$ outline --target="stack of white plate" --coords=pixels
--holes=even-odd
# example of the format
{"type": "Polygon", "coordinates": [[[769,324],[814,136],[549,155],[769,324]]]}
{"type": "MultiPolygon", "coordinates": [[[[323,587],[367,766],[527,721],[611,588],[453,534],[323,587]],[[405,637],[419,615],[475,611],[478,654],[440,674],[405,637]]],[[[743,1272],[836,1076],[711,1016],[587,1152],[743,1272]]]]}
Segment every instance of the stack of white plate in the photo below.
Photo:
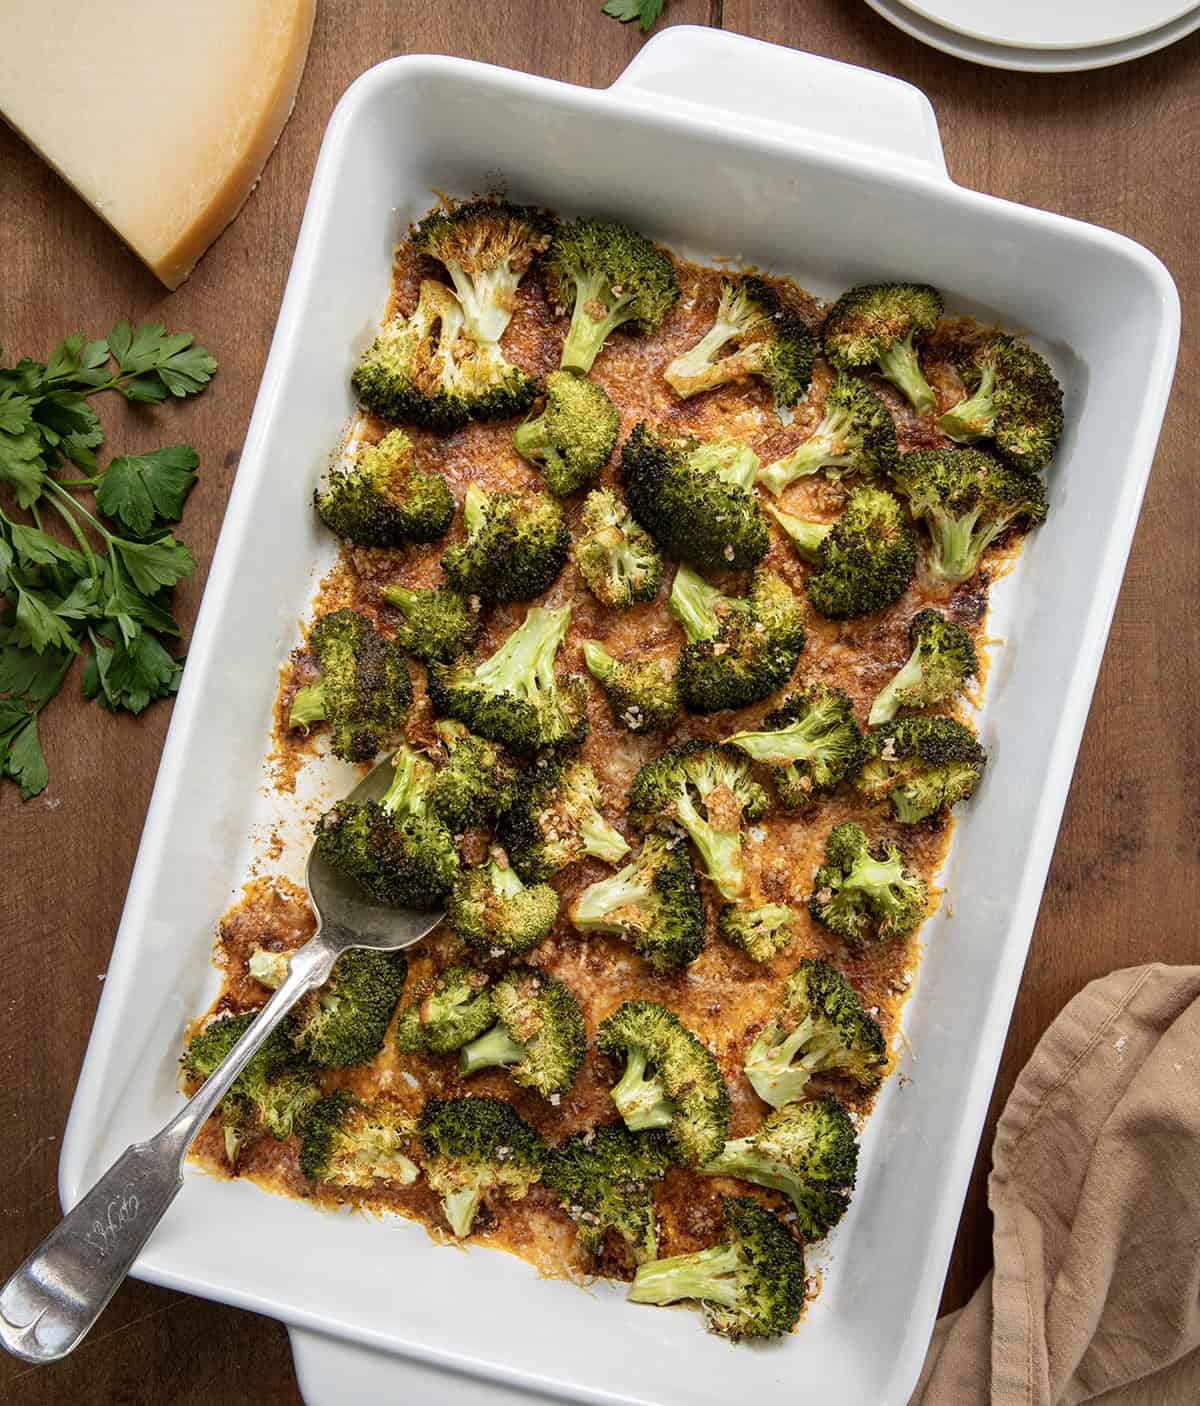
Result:
{"type": "Polygon", "coordinates": [[[866,0],[874,10],[906,33],[944,52],[991,67],[1036,72],[1068,72],[1116,65],[1164,48],[1200,28],[1200,0],[866,0]]]}

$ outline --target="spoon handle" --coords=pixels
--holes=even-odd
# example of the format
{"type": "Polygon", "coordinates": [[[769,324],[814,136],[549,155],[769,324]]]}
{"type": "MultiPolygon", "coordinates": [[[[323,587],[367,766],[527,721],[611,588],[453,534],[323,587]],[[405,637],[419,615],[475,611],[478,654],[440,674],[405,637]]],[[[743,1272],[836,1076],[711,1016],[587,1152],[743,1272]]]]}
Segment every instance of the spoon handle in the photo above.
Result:
{"type": "Polygon", "coordinates": [[[153,1138],[129,1146],[0,1289],[0,1344],[12,1354],[29,1362],[44,1363],[64,1358],[80,1343],[111,1299],[182,1185],[183,1162],[193,1139],[249,1061],[302,995],[325,981],[339,953],[318,934],[291,955],[286,978],[224,1060],[174,1118],[153,1138]]]}

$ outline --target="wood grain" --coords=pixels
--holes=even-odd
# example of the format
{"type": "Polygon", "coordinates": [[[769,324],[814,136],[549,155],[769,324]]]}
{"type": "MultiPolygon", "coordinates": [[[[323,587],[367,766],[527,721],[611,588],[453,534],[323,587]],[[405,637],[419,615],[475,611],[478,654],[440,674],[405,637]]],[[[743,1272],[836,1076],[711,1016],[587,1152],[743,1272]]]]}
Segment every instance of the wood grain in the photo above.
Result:
{"type": "MultiPolygon", "coordinates": [[[[202,402],[158,416],[104,409],[122,449],[189,438],[201,453],[201,483],[189,501],[183,534],[204,563],[211,554],[267,350],[321,134],[338,95],[363,68],[399,52],[447,52],[597,87],[612,81],[641,45],[639,32],[601,17],[597,0],[440,0],[323,0],[296,111],[250,203],[180,291],[168,296],[96,218],[8,130],[0,130],[5,213],[0,225],[0,345],[43,355],[58,336],[78,326],[101,330],[123,315],[190,329],[221,358],[221,372],[202,402]]],[[[945,1292],[945,1308],[963,1303],[990,1265],[990,1222],[984,1197],[991,1128],[1013,1080],[1047,1023],[1086,980],[1125,964],[1200,960],[1194,917],[1200,904],[1200,812],[1191,759],[1198,753],[1195,564],[1200,531],[1195,454],[1200,435],[1200,350],[1186,329],[1175,391],[1131,558],[945,1292]]],[[[1153,248],[1175,273],[1188,314],[1200,292],[1200,207],[1194,185],[1200,146],[1200,36],[1124,68],[1054,78],[987,72],[921,47],[854,0],[668,0],[670,22],[721,23],[727,28],[898,75],[925,89],[937,110],[952,177],[961,184],[1112,227],[1153,248]]],[[[51,788],[24,807],[10,786],[0,791],[0,936],[7,977],[0,1045],[0,1163],[7,1171],[0,1235],[0,1273],[14,1266],[55,1222],[57,1152],[128,880],[170,710],[159,704],[139,720],[111,717],[71,696],[44,715],[51,788]]],[[[18,1403],[293,1403],[299,1401],[284,1329],[271,1321],[130,1282],[87,1344],[66,1364],[38,1370],[0,1359],[0,1387],[18,1403]]],[[[184,625],[190,625],[203,585],[203,567],[178,596],[184,625]]]]}

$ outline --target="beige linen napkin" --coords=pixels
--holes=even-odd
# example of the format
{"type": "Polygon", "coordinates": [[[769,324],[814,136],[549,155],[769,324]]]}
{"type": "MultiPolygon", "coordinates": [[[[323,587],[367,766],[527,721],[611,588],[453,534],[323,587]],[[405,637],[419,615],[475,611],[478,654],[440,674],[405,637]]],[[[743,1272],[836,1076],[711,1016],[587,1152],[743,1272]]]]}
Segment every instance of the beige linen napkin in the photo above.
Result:
{"type": "Polygon", "coordinates": [[[911,1406],[1071,1406],[1088,1401],[1108,1406],[1200,1406],[1200,1158],[1200,967],[1151,966],[1118,971],[1089,985],[1070,1002],[1044,1036],[1014,1088],[997,1128],[988,1198],[994,1217],[994,1270],[964,1309],[939,1321],[911,1406]]]}

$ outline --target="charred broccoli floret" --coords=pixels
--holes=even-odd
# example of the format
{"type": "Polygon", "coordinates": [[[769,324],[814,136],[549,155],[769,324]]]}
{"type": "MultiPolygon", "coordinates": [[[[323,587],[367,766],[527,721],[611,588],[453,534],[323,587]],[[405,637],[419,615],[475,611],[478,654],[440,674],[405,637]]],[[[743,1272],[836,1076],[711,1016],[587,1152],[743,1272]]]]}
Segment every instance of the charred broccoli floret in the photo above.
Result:
{"type": "Polygon", "coordinates": [[[779,707],[763,719],[761,730],[740,732],[726,739],[727,744],[738,748],[755,761],[770,767],[779,799],[785,811],[805,810],[819,795],[829,791],[858,770],[869,755],[869,747],[857,723],[851,701],[844,691],[821,684],[790,694],[779,707]]]}
{"type": "Polygon", "coordinates": [[[684,1298],[700,1301],[709,1331],[733,1339],[781,1336],[791,1332],[805,1306],[806,1274],[803,1251],[777,1216],[747,1197],[721,1197],[723,1237],[719,1244],[702,1251],[644,1262],[637,1270],[628,1297],[633,1302],[664,1305],[684,1298]]]}
{"type": "Polygon", "coordinates": [[[856,992],[839,972],[820,959],[804,958],[785,985],[779,1018],[770,1022],[750,1048],[743,1068],[758,1096],[776,1109],[802,1098],[810,1078],[816,1073],[844,1074],[866,1089],[878,1086],[888,1053],[881,1028],[864,1008],[856,992]]]}
{"type": "Polygon", "coordinates": [[[530,768],[518,780],[511,803],[500,818],[499,835],[517,872],[528,882],[541,882],[572,862],[590,856],[615,865],[630,851],[627,841],[600,813],[602,797],[591,765],[577,760],[547,762],[530,768]]]}
{"type": "Polygon", "coordinates": [[[708,876],[726,900],[739,899],[747,887],[741,840],[741,822],[759,819],[769,807],[766,793],[752,778],[749,765],[733,748],[693,740],[677,745],[643,766],[634,778],[629,795],[629,817],[638,830],[671,830],[681,825],[698,849],[708,876]]]}
{"type": "Polygon", "coordinates": [[[383,1047],[388,1026],[404,986],[408,966],[403,952],[352,948],[339,957],[326,984],[302,997],[293,1013],[293,1041],[316,1066],[339,1067],[361,1064],[371,1060],[383,1047]]]}
{"type": "Polygon", "coordinates": [[[759,462],[752,450],[731,440],[702,441],[690,436],[676,437],[642,422],[636,426],[622,447],[620,466],[622,480],[633,515],[667,554],[700,568],[746,570],[761,562],[769,547],[768,525],[752,489],[759,462]]]}
{"type": "Polygon", "coordinates": [[[479,343],[499,342],[513,314],[518,285],[536,257],[548,247],[554,223],[540,211],[501,202],[476,201],[432,213],[415,226],[411,236],[414,247],[445,265],[463,310],[469,335],[479,343]]]}
{"type": "Polygon", "coordinates": [[[944,308],[941,294],[929,285],[894,283],[854,287],[842,295],[828,313],[823,331],[824,355],[837,370],[871,367],[897,387],[915,409],[924,414],[936,410],[936,400],[919,367],[917,344],[935,329],[944,308]]]}
{"type": "Polygon", "coordinates": [[[405,1187],[416,1181],[420,1170],[406,1153],[416,1129],[416,1122],[394,1098],[384,1095],[367,1105],[342,1088],[324,1098],[313,1107],[304,1124],[299,1161],[301,1171],[309,1180],[337,1186],[369,1189],[382,1182],[405,1187]]]}
{"type": "Polygon", "coordinates": [[[419,1117],[420,1159],[431,1188],[441,1196],[443,1212],[455,1237],[469,1235],[480,1203],[486,1196],[520,1200],[540,1178],[546,1149],[541,1136],[504,1101],[486,1097],[459,1097],[446,1100],[430,1098],[419,1117]]]}
{"type": "Polygon", "coordinates": [[[892,720],[901,707],[924,708],[957,695],[977,672],[978,660],[974,644],[968,631],[936,611],[929,609],[917,613],[910,622],[909,635],[912,652],[908,660],[877,696],[870,711],[868,722],[873,726],[892,720]]]}
{"type": "Polygon", "coordinates": [[[663,574],[663,562],[652,537],[634,521],[623,501],[610,488],[594,489],[585,500],[581,521],[582,532],[575,544],[576,563],[587,586],[601,603],[615,609],[625,609],[639,602],[653,600],[659,592],[663,574]]]}
{"type": "Polygon", "coordinates": [[[621,416],[606,393],[595,383],[571,371],[557,371],[548,376],[545,383],[545,407],[541,415],[518,426],[513,437],[514,448],[524,458],[540,466],[547,489],[560,498],[575,493],[599,473],[611,455],[619,433],[621,416]]]}
{"type": "Polygon", "coordinates": [[[634,1132],[662,1128],[677,1160],[690,1167],[701,1166],[719,1152],[727,1134],[730,1106],[728,1093],[714,1056],[670,1009],[651,1001],[627,1001],[600,1024],[596,1038],[599,1051],[625,1066],[623,1076],[610,1093],[627,1127],[634,1132]]]}
{"type": "Polygon", "coordinates": [[[816,871],[808,909],[815,920],[856,947],[871,938],[883,941],[912,932],[924,920],[927,903],[927,888],[922,878],[906,866],[903,853],[893,841],[883,840],[872,846],[862,828],[850,822],[836,825],[827,839],[825,864],[816,871]]]}
{"type": "Polygon", "coordinates": [[[759,963],[767,962],[790,945],[794,936],[795,913],[788,905],[768,904],[748,908],[733,904],[725,904],[718,915],[718,932],[724,939],[740,949],[752,960],[759,963]]]}
{"type": "Polygon", "coordinates": [[[418,985],[397,1018],[396,1033],[397,1047],[401,1053],[453,1054],[492,1027],[495,1017],[488,974],[464,965],[454,965],[441,971],[433,978],[418,985]]]}
{"type": "Polygon", "coordinates": [[[614,933],[624,938],[658,971],[678,970],[696,959],[703,947],[705,920],[703,901],[686,844],[670,842],[660,835],[649,835],[638,855],[614,875],[588,886],[577,898],[570,914],[573,925],[584,934],[595,932],[614,933]]]}
{"type": "Polygon", "coordinates": [[[554,660],[569,623],[570,608],[532,607],[523,622],[489,658],[482,660],[467,658],[449,666],[431,665],[427,686],[435,712],[461,722],[477,734],[525,752],[580,742],[588,733],[588,690],[583,678],[576,676],[555,677],[554,660]]]}
{"type": "Polygon", "coordinates": [[[737,279],[723,278],[714,325],[693,348],[673,360],[664,371],[664,379],[679,396],[687,398],[709,389],[752,376],[760,376],[771,389],[778,404],[790,407],[799,401],[810,384],[814,352],[813,340],[801,320],[784,306],[774,288],[760,278],[748,275],[737,279]],[[730,343],[734,349],[723,357],[719,353],[730,343]]]}
{"type": "Polygon", "coordinates": [[[432,787],[430,801],[433,811],[452,832],[459,834],[471,827],[487,827],[510,804],[519,772],[514,763],[497,743],[472,735],[461,723],[443,719],[434,725],[434,730],[447,755],[446,762],[437,770],[432,787]]]}
{"type": "Polygon", "coordinates": [[[289,726],[306,731],[313,723],[328,722],[331,727],[331,748],[335,755],[351,762],[371,761],[399,730],[412,700],[412,684],[406,663],[400,650],[376,631],[368,618],[354,610],[342,609],[319,617],[309,633],[309,649],[317,656],[318,678],[296,691],[291,704],[289,726]]]}
{"type": "MultiPolygon", "coordinates": [[[[295,1051],[290,1037],[293,1029],[290,1019],[279,1025],[242,1071],[223,1100],[220,1111],[227,1159],[231,1166],[236,1166],[240,1149],[247,1140],[265,1132],[280,1140],[289,1137],[321,1095],[311,1064],[295,1051]]],[[[190,1078],[202,1082],[221,1064],[259,1012],[253,1011],[215,1020],[191,1039],[180,1060],[184,1071],[190,1078]]]]}
{"type": "Polygon", "coordinates": [[[360,547],[398,547],[410,542],[429,543],[444,536],[454,515],[454,498],[446,481],[440,473],[417,471],[410,439],[402,430],[395,429],[378,442],[359,449],[351,466],[332,469],[325,488],[314,491],[314,506],[323,523],[338,537],[360,547]]]}
{"type": "Polygon", "coordinates": [[[838,480],[850,474],[881,475],[890,473],[898,454],[895,428],[890,414],[883,402],[859,379],[844,374],[838,376],[825,398],[821,419],[812,434],[792,452],[761,470],[757,480],[778,496],[796,479],[823,470],[830,479],[838,480]]]}
{"type": "Polygon", "coordinates": [[[767,1116],[753,1135],[727,1142],[719,1156],[700,1170],[703,1175],[734,1177],[787,1194],[797,1213],[799,1231],[805,1239],[819,1239],[845,1215],[857,1176],[858,1148],[853,1121],[843,1104],[831,1095],[785,1106],[767,1116]]]}
{"type": "Polygon", "coordinates": [[[545,281],[550,301],[572,315],[561,357],[562,368],[587,374],[609,335],[622,325],[643,336],[657,330],[680,294],[671,259],[647,239],[623,225],[594,219],[584,219],[557,227],[544,263],[545,281]]]}
{"type": "Polygon", "coordinates": [[[618,661],[597,641],[585,641],[582,646],[587,669],[603,688],[614,722],[634,733],[664,731],[674,725],[679,709],[678,690],[674,673],[661,660],[618,661]]]}
{"type": "Polygon", "coordinates": [[[486,492],[473,482],[467,490],[464,501],[465,542],[450,545],[440,562],[452,588],[464,595],[475,596],[487,603],[525,601],[540,595],[554,583],[566,561],[571,539],[560,508],[553,500],[538,492],[486,492]]]}
{"type": "Polygon", "coordinates": [[[430,811],[429,800],[434,772],[429,762],[404,746],[395,755],[394,780],[378,802],[341,801],[324,814],[316,825],[316,850],[322,859],[360,884],[374,899],[389,906],[428,909],[440,908],[459,871],[459,858],[452,834],[430,811]]]}
{"type": "Polygon", "coordinates": [[[703,714],[746,707],[765,698],[785,684],[793,672],[805,643],[804,611],[781,576],[762,569],[754,571],[746,597],[725,596],[684,565],[677,572],[667,607],[688,637],[680,654],[676,677],[679,694],[686,709],[703,714]]]}
{"type": "Polygon", "coordinates": [[[363,407],[389,421],[422,425],[442,432],[459,428],[470,420],[502,420],[524,414],[537,396],[537,380],[507,361],[495,342],[475,341],[468,335],[463,308],[455,294],[443,284],[428,280],[421,283],[418,305],[410,316],[398,315],[381,329],[351,379],[363,407]]]}
{"type": "Polygon", "coordinates": [[[569,987],[535,966],[517,965],[500,977],[491,988],[496,1025],[460,1049],[458,1072],[464,1078],[486,1068],[505,1067],[516,1084],[548,1097],[569,1091],[582,1065],[588,1039],[579,1005],[569,987]]]}
{"type": "Polygon", "coordinates": [[[872,752],[857,778],[857,787],[871,799],[887,798],[896,819],[909,825],[948,811],[955,804],[972,796],[981,778],[987,758],[984,750],[968,727],[949,717],[923,715],[889,722],[870,734],[872,752]]]}
{"type": "Polygon", "coordinates": [[[990,437],[998,453],[1016,468],[1034,472],[1047,466],[1053,457],[1064,427],[1062,388],[1045,360],[1033,349],[1008,335],[993,333],[976,341],[960,370],[969,394],[936,421],[938,429],[954,440],[968,444],[990,437]]]}
{"type": "Polygon", "coordinates": [[[396,634],[396,641],[402,649],[425,664],[450,662],[473,647],[479,635],[481,621],[479,602],[447,587],[429,588],[413,590],[397,584],[382,587],[380,593],[387,602],[401,612],[403,620],[396,634]]]}
{"type": "Polygon", "coordinates": [[[1007,531],[1032,529],[1045,519],[1048,507],[1044,485],[1036,474],[1004,465],[984,451],[968,449],[924,450],[901,455],[894,477],[899,490],[906,495],[912,515],[924,522],[932,538],[928,566],[933,577],[952,582],[966,581],[977,572],[984,551],[1007,531]]]}
{"type": "Polygon", "coordinates": [[[851,493],[844,509],[831,531],[823,534],[819,546],[819,565],[806,576],[805,589],[812,607],[829,619],[842,620],[865,615],[894,603],[904,593],[915,572],[917,554],[915,536],[895,495],[879,489],[862,487],[851,493]]]}
{"type": "Polygon", "coordinates": [[[480,952],[498,957],[520,955],[541,942],[552,931],[558,912],[558,894],[545,883],[524,885],[502,849],[496,848],[484,866],[463,871],[448,900],[447,921],[459,938],[480,952]]]}
{"type": "Polygon", "coordinates": [[[576,1224],[578,1242],[588,1256],[598,1257],[603,1251],[607,1231],[615,1232],[631,1249],[636,1263],[654,1258],[657,1251],[657,1228],[652,1185],[665,1175],[671,1160],[664,1136],[656,1131],[632,1132],[621,1123],[574,1134],[547,1153],[542,1180],[557,1193],[564,1208],[576,1224]]]}

